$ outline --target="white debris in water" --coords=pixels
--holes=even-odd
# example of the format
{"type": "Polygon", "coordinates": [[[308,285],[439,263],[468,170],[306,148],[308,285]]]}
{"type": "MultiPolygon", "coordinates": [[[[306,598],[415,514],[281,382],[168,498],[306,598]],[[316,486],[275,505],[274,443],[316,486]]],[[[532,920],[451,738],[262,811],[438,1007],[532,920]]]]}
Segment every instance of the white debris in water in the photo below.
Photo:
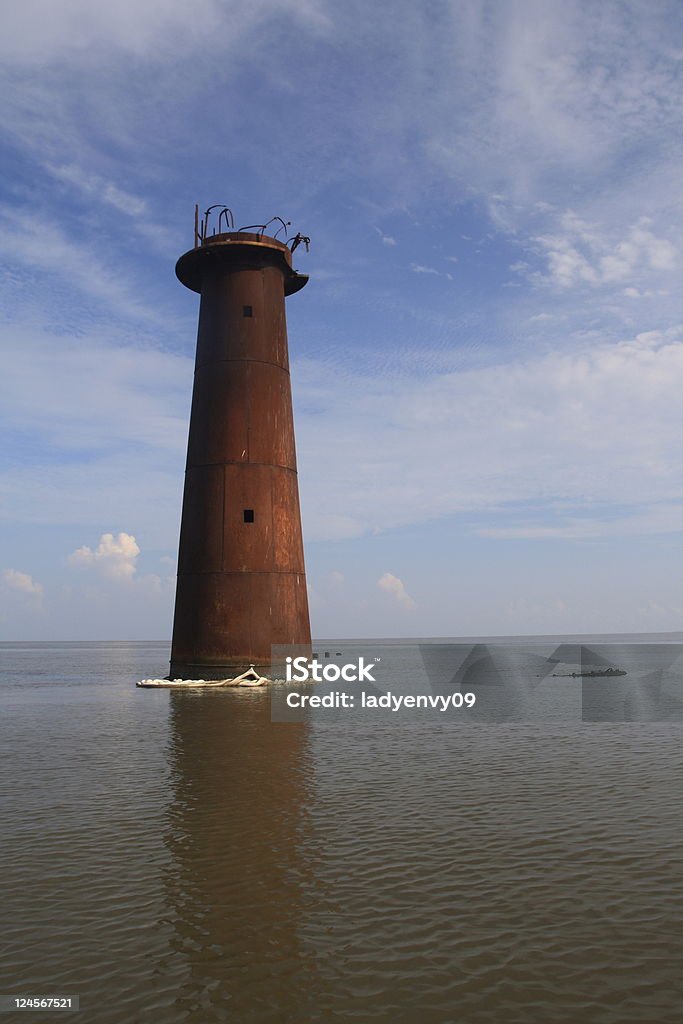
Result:
{"type": "Polygon", "coordinates": [[[237,677],[220,680],[210,680],[198,679],[194,680],[182,679],[166,679],[154,678],[142,679],[136,683],[136,687],[147,688],[197,688],[201,687],[208,688],[235,687],[257,687],[265,685],[272,681],[267,678],[248,671],[237,677]]]}

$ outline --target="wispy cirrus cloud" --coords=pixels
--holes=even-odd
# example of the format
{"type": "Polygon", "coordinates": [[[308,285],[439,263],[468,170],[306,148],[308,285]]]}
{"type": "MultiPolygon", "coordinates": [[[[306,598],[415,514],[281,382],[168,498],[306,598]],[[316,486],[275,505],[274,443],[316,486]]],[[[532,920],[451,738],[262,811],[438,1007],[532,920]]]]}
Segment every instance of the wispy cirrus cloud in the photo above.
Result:
{"type": "Polygon", "coordinates": [[[4,30],[0,52],[6,60],[15,65],[64,59],[90,61],[93,52],[111,55],[118,51],[136,57],[148,57],[156,61],[164,61],[199,48],[224,49],[226,45],[235,45],[251,31],[271,17],[284,17],[303,22],[319,30],[328,26],[325,5],[314,0],[266,0],[256,8],[248,9],[233,0],[197,0],[190,9],[182,0],[149,0],[141,5],[132,0],[122,0],[114,6],[96,8],[86,0],[62,0],[57,4],[48,0],[26,0],[3,11],[4,30]],[[221,32],[229,24],[232,32],[227,37],[221,32]]]}
{"type": "Polygon", "coordinates": [[[117,320],[128,319],[158,328],[168,320],[157,308],[140,300],[138,288],[123,261],[107,261],[106,248],[94,238],[82,240],[46,216],[0,203],[0,251],[16,266],[26,267],[34,276],[38,271],[61,283],[62,290],[79,291],[81,295],[106,307],[117,320]]]}
{"type": "MultiPolygon", "coordinates": [[[[454,514],[477,517],[476,530],[494,537],[496,529],[534,530],[538,536],[572,536],[578,540],[603,534],[607,530],[646,534],[678,530],[677,508],[683,499],[683,485],[677,439],[683,427],[679,396],[683,370],[683,326],[646,333],[617,344],[590,345],[565,351],[560,346],[517,362],[502,362],[407,382],[399,378],[368,386],[360,379],[347,377],[341,390],[327,387],[328,414],[322,422],[299,416],[301,473],[310,537],[354,536],[454,514]],[[311,488],[307,482],[322,478],[330,449],[335,451],[338,487],[311,488]],[[530,506],[538,510],[532,528],[524,524],[530,506]]],[[[309,366],[320,396],[322,378],[309,366]]]]}
{"type": "Polygon", "coordinates": [[[389,247],[393,247],[397,245],[397,240],[393,236],[387,235],[382,232],[380,228],[375,228],[375,230],[379,236],[381,240],[384,245],[389,247]]]}
{"type": "Polygon", "coordinates": [[[76,164],[72,163],[64,164],[47,164],[46,168],[56,179],[71,184],[89,197],[94,198],[111,206],[119,212],[138,218],[147,216],[149,212],[149,206],[146,200],[123,189],[98,175],[86,172],[76,164]]]}
{"type": "Polygon", "coordinates": [[[134,445],[137,450],[153,449],[160,464],[165,460],[161,452],[179,452],[184,446],[191,388],[192,362],[189,357],[134,344],[130,332],[105,332],[100,328],[84,339],[63,336],[39,327],[20,327],[8,324],[0,326],[0,333],[5,353],[5,370],[0,387],[2,402],[0,421],[8,431],[13,424],[21,424],[22,431],[31,435],[40,443],[69,453],[70,461],[75,453],[114,452],[134,445]]]}
{"type": "Polygon", "coordinates": [[[413,263],[411,265],[411,269],[414,273],[419,274],[423,274],[440,276],[440,272],[435,268],[428,266],[413,263]]]}

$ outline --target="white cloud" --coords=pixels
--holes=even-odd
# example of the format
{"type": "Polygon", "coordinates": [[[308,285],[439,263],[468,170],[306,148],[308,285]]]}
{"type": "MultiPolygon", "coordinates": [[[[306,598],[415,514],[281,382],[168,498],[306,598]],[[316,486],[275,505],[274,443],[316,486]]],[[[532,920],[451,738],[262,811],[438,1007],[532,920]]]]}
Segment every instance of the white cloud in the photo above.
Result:
{"type": "MultiPolygon", "coordinates": [[[[0,388],[0,420],[9,426],[17,423],[47,444],[73,452],[113,451],[120,446],[135,446],[130,458],[140,458],[146,447],[181,455],[185,446],[193,361],[188,357],[133,345],[126,331],[119,335],[110,327],[108,343],[104,332],[92,329],[85,345],[72,338],[56,337],[45,328],[25,328],[0,324],[0,334],[4,355],[4,370],[0,388]],[[40,365],[40,375],[34,371],[40,365]]],[[[161,465],[161,457],[157,455],[157,468],[161,465]]]]}
{"type": "Polygon", "coordinates": [[[378,234],[382,242],[385,246],[392,247],[397,245],[397,241],[394,237],[384,234],[379,228],[375,228],[375,230],[378,234]]]}
{"type": "Polygon", "coordinates": [[[103,52],[122,51],[133,55],[163,59],[185,47],[191,51],[198,47],[217,46],[220,36],[225,46],[226,27],[231,29],[227,42],[237,42],[269,17],[283,15],[318,29],[326,28],[327,20],[321,5],[314,0],[266,0],[250,9],[232,0],[195,0],[190,7],[181,0],[147,0],[142,4],[132,0],[120,0],[115,4],[94,4],[88,0],[25,0],[20,4],[14,4],[3,12],[4,23],[0,49],[6,60],[14,64],[53,60],[81,55],[86,60],[90,51],[103,52]]]}
{"type": "Polygon", "coordinates": [[[575,189],[583,173],[594,183],[621,173],[637,142],[645,137],[654,163],[660,142],[668,150],[681,109],[679,60],[665,42],[677,13],[676,5],[648,6],[628,5],[627,17],[622,4],[606,3],[597,7],[573,0],[553,6],[539,0],[528,0],[524,4],[510,3],[493,9],[482,3],[452,5],[450,25],[441,24],[438,37],[429,40],[436,51],[429,55],[449,80],[450,90],[431,84],[436,103],[419,96],[431,134],[432,155],[452,174],[467,167],[466,178],[485,190],[523,201],[551,199],[575,189]]]}
{"type": "MultiPolygon", "coordinates": [[[[650,271],[673,272],[678,266],[679,252],[676,246],[666,238],[659,237],[650,229],[648,218],[642,218],[630,227],[621,240],[613,241],[597,224],[590,224],[568,211],[560,219],[560,231],[554,234],[538,236],[536,241],[544,252],[548,267],[547,279],[562,288],[585,283],[595,286],[627,281],[635,275],[650,271]]],[[[633,295],[637,289],[630,289],[627,294],[633,295]]]]}
{"type": "Polygon", "coordinates": [[[42,584],[33,580],[32,575],[10,568],[3,570],[3,580],[8,587],[26,594],[32,598],[37,606],[41,606],[44,593],[44,589],[42,584]]]}
{"type": "Polygon", "coordinates": [[[408,610],[414,610],[417,604],[407,592],[403,583],[398,577],[386,571],[377,582],[377,587],[391,595],[399,605],[408,610]]]}
{"type": "Polygon", "coordinates": [[[613,346],[590,339],[580,347],[562,345],[534,356],[430,376],[366,381],[352,373],[335,372],[332,385],[329,367],[312,367],[298,377],[297,391],[304,402],[308,387],[313,386],[318,404],[326,403],[325,417],[298,414],[300,478],[307,539],[348,537],[453,515],[476,516],[478,529],[527,528],[518,520],[526,503],[539,511],[530,528],[583,537],[602,535],[608,529],[644,534],[678,530],[675,515],[661,515],[661,508],[674,509],[683,499],[683,478],[678,439],[683,432],[683,327],[643,333],[613,346]],[[329,451],[335,451],[335,473],[329,474],[329,451]],[[325,479],[325,488],[312,485],[325,479]]]}
{"type": "Polygon", "coordinates": [[[411,269],[414,273],[421,274],[427,274],[440,276],[440,272],[435,268],[418,264],[412,263],[411,265],[411,269]]]}
{"type": "Polygon", "coordinates": [[[116,537],[110,533],[106,533],[101,536],[98,547],[94,550],[87,546],[83,546],[72,553],[69,557],[70,564],[79,567],[94,567],[100,570],[106,578],[118,581],[132,581],[136,572],[136,560],[141,551],[134,536],[121,531],[116,537]]]}
{"type": "Polygon", "coordinates": [[[546,313],[539,313],[529,317],[529,323],[545,323],[551,321],[556,318],[552,314],[546,313]]]}
{"type": "Polygon", "coordinates": [[[28,210],[15,209],[8,204],[0,204],[0,245],[12,263],[26,266],[31,274],[42,271],[61,281],[61,287],[76,288],[86,297],[97,300],[117,318],[126,317],[157,327],[166,322],[158,310],[139,301],[137,285],[122,270],[123,262],[111,267],[100,255],[104,248],[93,241],[83,242],[79,238],[68,235],[63,228],[45,216],[38,218],[28,210]]]}
{"type": "Polygon", "coordinates": [[[556,508],[554,517],[557,521],[555,525],[548,525],[538,521],[541,514],[539,509],[534,517],[527,512],[517,516],[507,515],[508,522],[503,526],[486,526],[476,529],[477,535],[491,539],[562,540],[589,540],[599,538],[632,537],[662,533],[677,534],[683,530],[683,501],[660,502],[643,512],[637,508],[628,510],[617,518],[609,514],[591,515],[590,505],[579,514],[568,513],[566,509],[556,508]]]}
{"type": "Polygon", "coordinates": [[[110,205],[120,212],[135,217],[149,216],[149,209],[146,201],[126,191],[97,175],[87,173],[76,164],[71,163],[60,165],[47,165],[46,169],[58,179],[71,184],[87,195],[110,205]]]}

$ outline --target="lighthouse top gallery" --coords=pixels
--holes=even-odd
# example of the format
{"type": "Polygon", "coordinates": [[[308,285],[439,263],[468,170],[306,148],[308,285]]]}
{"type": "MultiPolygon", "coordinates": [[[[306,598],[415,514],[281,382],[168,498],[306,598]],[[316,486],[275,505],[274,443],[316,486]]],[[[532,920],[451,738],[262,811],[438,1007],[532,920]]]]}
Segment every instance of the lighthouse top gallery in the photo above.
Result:
{"type": "Polygon", "coordinates": [[[310,650],[310,630],[298,487],[284,298],[301,290],[309,279],[292,268],[292,251],[308,239],[300,235],[286,240],[287,225],[277,217],[267,224],[235,230],[231,211],[226,207],[211,207],[200,220],[195,210],[195,246],[177,261],[176,274],[181,282],[201,296],[182,514],[170,678],[219,679],[235,676],[252,664],[262,669],[270,666],[272,645],[297,645],[310,650]],[[209,234],[212,219],[217,228],[209,234]]]}

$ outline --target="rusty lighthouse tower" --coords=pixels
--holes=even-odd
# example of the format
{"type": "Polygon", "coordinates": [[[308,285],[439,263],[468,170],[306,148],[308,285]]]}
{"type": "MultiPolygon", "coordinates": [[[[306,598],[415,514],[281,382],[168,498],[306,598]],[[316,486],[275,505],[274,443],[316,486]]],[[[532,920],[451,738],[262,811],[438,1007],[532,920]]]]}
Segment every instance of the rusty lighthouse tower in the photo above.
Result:
{"type": "Polygon", "coordinates": [[[299,502],[284,298],[302,289],[309,279],[292,268],[292,251],[308,239],[298,234],[288,242],[265,232],[274,223],[276,236],[289,226],[277,217],[267,224],[234,230],[234,220],[228,207],[211,207],[200,221],[195,209],[195,247],[179,258],[175,273],[183,285],[201,295],[180,539],[170,678],[220,679],[235,676],[252,664],[262,668],[270,666],[271,645],[295,644],[310,648],[310,631],[299,502]],[[209,223],[218,210],[216,229],[210,234],[209,223]]]}

